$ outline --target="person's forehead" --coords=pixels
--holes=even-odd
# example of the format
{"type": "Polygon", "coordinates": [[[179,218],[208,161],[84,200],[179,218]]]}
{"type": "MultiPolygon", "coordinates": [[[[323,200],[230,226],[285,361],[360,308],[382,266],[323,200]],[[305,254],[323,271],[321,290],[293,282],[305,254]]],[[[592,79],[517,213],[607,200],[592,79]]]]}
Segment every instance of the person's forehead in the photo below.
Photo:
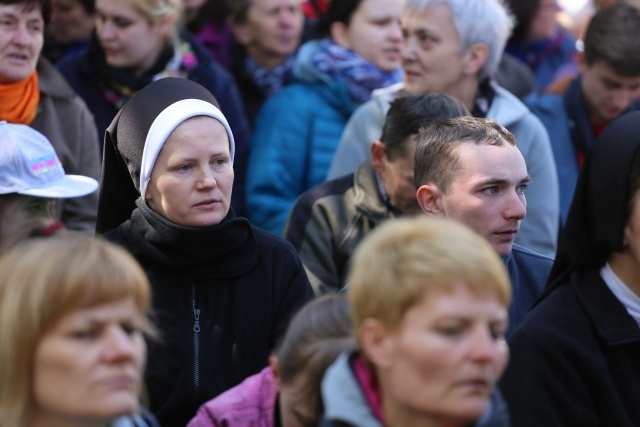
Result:
{"type": "Polygon", "coordinates": [[[513,174],[526,175],[526,167],[523,161],[519,161],[522,156],[519,152],[516,146],[505,141],[500,145],[496,145],[485,142],[468,141],[460,143],[456,149],[458,155],[459,169],[457,176],[462,176],[481,173],[490,175],[507,172],[513,174]]]}
{"type": "Polygon", "coordinates": [[[24,3],[6,4],[0,4],[0,13],[14,15],[19,16],[17,15],[23,16],[27,15],[31,18],[42,18],[42,12],[41,8],[40,3],[36,2],[30,4],[23,2],[24,3]]]}

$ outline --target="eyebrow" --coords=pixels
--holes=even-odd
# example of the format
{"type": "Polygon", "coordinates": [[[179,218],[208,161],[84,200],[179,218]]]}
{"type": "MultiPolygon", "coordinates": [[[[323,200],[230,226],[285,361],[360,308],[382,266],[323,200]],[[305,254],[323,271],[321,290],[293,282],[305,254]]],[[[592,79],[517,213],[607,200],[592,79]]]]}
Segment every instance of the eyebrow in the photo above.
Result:
{"type": "MultiPolygon", "coordinates": [[[[486,179],[481,181],[477,183],[478,186],[491,185],[507,185],[511,183],[508,179],[500,178],[488,178],[486,179]]],[[[519,181],[519,184],[523,184],[532,182],[531,181],[531,179],[529,175],[527,175],[519,181]]]]}

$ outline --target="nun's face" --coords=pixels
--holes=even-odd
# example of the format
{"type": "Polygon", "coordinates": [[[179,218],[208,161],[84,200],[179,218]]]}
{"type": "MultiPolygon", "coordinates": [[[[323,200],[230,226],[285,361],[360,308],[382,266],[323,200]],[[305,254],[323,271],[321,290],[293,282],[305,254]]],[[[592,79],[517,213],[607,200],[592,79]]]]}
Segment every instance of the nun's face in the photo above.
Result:
{"type": "Polygon", "coordinates": [[[145,198],[150,208],[168,220],[178,225],[192,227],[204,227],[218,224],[227,215],[230,205],[234,174],[231,162],[228,137],[225,127],[219,122],[211,117],[199,116],[185,121],[172,132],[160,152],[152,171],[145,198]]]}

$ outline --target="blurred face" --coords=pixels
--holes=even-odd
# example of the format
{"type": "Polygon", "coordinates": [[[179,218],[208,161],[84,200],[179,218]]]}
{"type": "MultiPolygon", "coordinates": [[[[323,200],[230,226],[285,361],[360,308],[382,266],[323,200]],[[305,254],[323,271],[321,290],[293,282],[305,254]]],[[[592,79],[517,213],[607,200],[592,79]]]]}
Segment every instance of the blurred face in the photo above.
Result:
{"type": "Polygon", "coordinates": [[[14,83],[25,79],[31,75],[35,70],[38,58],[43,45],[44,22],[40,8],[36,7],[30,10],[25,10],[23,4],[1,4],[0,9],[0,84],[14,83]]]}
{"type": "Polygon", "coordinates": [[[617,73],[605,63],[601,61],[597,61],[591,65],[585,64],[581,64],[581,87],[593,124],[599,124],[609,122],[620,115],[627,110],[632,103],[640,97],[640,76],[624,76],[617,73]]]}
{"type": "Polygon", "coordinates": [[[138,326],[141,315],[136,308],[132,298],[128,297],[116,301],[74,310],[63,317],[41,339],[36,348],[33,364],[33,413],[40,425],[57,425],[63,420],[69,424],[105,422],[121,415],[134,413],[137,409],[146,352],[145,342],[138,326]]]}
{"type": "Polygon", "coordinates": [[[445,5],[438,4],[425,7],[422,11],[410,10],[405,13],[402,20],[402,29],[404,38],[402,60],[405,87],[414,95],[419,95],[431,92],[447,94],[461,99],[465,99],[457,93],[460,83],[464,77],[463,73],[466,59],[466,55],[461,51],[461,43],[453,22],[449,8],[445,5]]]}
{"type": "Polygon", "coordinates": [[[275,62],[275,66],[281,64],[292,55],[300,44],[302,33],[304,18],[301,7],[301,0],[254,0],[248,12],[247,22],[237,25],[238,38],[241,43],[245,45],[250,56],[263,65],[268,66],[275,62]]]}
{"type": "Polygon", "coordinates": [[[319,414],[316,414],[316,404],[319,402],[301,402],[300,395],[301,385],[308,385],[308,380],[303,371],[293,380],[292,384],[279,384],[279,403],[281,419],[281,425],[284,427],[310,427],[318,425],[319,418],[319,414]]]}
{"type": "MultiPolygon", "coordinates": [[[[508,357],[508,348],[504,338],[507,325],[507,310],[494,293],[476,296],[464,282],[454,285],[452,291],[426,295],[406,312],[398,329],[385,338],[385,343],[388,347],[390,363],[382,368],[375,367],[381,379],[383,408],[384,414],[409,414],[413,417],[440,420],[442,425],[467,425],[481,416],[486,408],[493,388],[505,368],[508,357]]],[[[395,420],[388,419],[392,426],[395,420]]]]}
{"type": "Polygon", "coordinates": [[[196,117],[187,120],[178,126],[170,135],[160,152],[153,169],[145,197],[150,208],[170,221],[181,226],[196,227],[203,227],[215,225],[221,222],[229,211],[234,175],[230,157],[228,134],[223,125],[211,117],[196,117]]]}
{"type": "Polygon", "coordinates": [[[53,216],[51,211],[54,210],[50,199],[16,194],[8,194],[6,195],[0,195],[0,238],[5,237],[24,224],[29,221],[36,218],[45,218],[53,216]]]}
{"type": "Polygon", "coordinates": [[[381,153],[372,152],[372,160],[375,168],[379,173],[385,189],[393,205],[408,215],[416,215],[422,211],[416,199],[416,190],[414,182],[414,156],[418,140],[418,136],[414,135],[406,143],[406,148],[407,152],[403,155],[394,155],[393,160],[389,160],[384,150],[384,145],[380,143],[381,153]]]}
{"type": "Polygon", "coordinates": [[[558,0],[540,0],[540,3],[535,15],[530,24],[527,34],[527,40],[541,40],[553,38],[558,28],[557,13],[561,11],[561,8],[558,3],[558,0]]]}
{"type": "Polygon", "coordinates": [[[402,37],[400,27],[400,22],[404,0],[362,0],[356,11],[352,14],[349,25],[338,24],[340,36],[335,41],[344,47],[353,51],[361,57],[384,71],[389,72],[393,71],[400,66],[400,57],[402,37]]]}
{"type": "Polygon", "coordinates": [[[52,0],[51,7],[51,15],[49,28],[51,35],[56,42],[66,44],[82,41],[88,39],[94,26],[95,16],[87,12],[79,1],[75,0],[52,0]]]}
{"type": "MultiPolygon", "coordinates": [[[[462,143],[458,148],[460,169],[449,186],[447,193],[440,193],[437,202],[442,215],[462,222],[487,239],[499,255],[504,256],[510,253],[522,220],[526,215],[526,205],[525,190],[530,181],[522,154],[515,146],[506,142],[500,146],[484,144],[462,143]]],[[[419,188],[418,197],[422,196],[419,188]]]]}
{"type": "Polygon", "coordinates": [[[143,15],[133,7],[131,0],[96,0],[96,32],[100,43],[104,51],[107,64],[117,68],[132,68],[138,75],[151,68],[157,59],[163,47],[170,28],[170,23],[168,18],[163,21],[152,23],[143,15]]]}

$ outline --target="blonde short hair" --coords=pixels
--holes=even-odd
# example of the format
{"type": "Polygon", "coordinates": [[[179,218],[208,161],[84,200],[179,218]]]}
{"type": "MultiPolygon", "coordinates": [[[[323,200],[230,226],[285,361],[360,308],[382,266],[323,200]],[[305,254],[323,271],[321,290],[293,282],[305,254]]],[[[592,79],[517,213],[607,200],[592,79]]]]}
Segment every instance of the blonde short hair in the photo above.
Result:
{"type": "Polygon", "coordinates": [[[173,27],[169,34],[170,38],[177,35],[183,10],[183,0],[132,0],[132,6],[148,20],[152,24],[162,20],[162,19],[169,18],[173,20],[173,27]]]}
{"type": "Polygon", "coordinates": [[[0,369],[0,427],[24,426],[27,407],[31,394],[33,356],[38,342],[57,321],[74,310],[114,301],[126,297],[132,297],[139,314],[143,331],[152,335],[156,333],[145,315],[149,307],[151,297],[149,283],[144,272],[132,256],[123,249],[100,238],[70,232],[62,235],[28,240],[17,245],[0,256],[0,369]]]}
{"type": "Polygon", "coordinates": [[[483,294],[494,292],[501,303],[507,308],[511,298],[511,287],[506,270],[500,258],[488,242],[465,225],[450,220],[421,217],[391,220],[382,225],[361,242],[354,254],[349,277],[348,299],[352,314],[353,328],[357,336],[364,320],[368,318],[378,319],[391,330],[395,330],[400,324],[406,312],[426,295],[435,292],[447,292],[460,282],[469,286],[474,293],[483,294]]]}

